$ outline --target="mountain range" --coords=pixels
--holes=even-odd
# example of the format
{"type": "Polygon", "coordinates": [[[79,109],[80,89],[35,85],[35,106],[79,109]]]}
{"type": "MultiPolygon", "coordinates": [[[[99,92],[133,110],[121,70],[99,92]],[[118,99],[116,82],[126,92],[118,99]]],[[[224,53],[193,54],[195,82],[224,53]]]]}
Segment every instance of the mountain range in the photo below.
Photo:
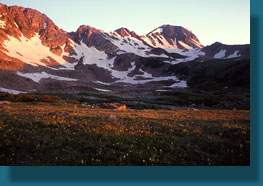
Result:
{"type": "Polygon", "coordinates": [[[250,45],[227,45],[217,42],[209,46],[203,46],[195,34],[181,26],[163,25],[144,35],[139,35],[135,32],[123,27],[111,32],[107,32],[87,25],[80,25],[76,32],[67,32],[60,28],[49,18],[37,10],[16,6],[7,6],[0,3],[0,91],[8,91],[12,93],[33,92],[61,92],[65,93],[92,92],[100,92],[114,94],[156,93],[178,88],[194,88],[249,87],[250,45]]]}

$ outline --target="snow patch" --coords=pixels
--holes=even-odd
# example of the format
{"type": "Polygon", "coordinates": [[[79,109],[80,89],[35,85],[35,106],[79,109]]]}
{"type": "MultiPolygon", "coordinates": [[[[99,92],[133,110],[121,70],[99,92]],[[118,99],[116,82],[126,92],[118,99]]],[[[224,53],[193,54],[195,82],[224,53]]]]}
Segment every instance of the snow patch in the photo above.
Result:
{"type": "Polygon", "coordinates": [[[136,67],[135,62],[132,62],[131,65],[133,66],[126,71],[122,71],[112,70],[112,75],[114,78],[121,79],[115,82],[128,82],[132,81],[133,78],[129,77],[128,78],[128,74],[134,70],[135,70],[136,67]]]}
{"type": "Polygon", "coordinates": [[[154,91],[161,92],[166,92],[171,90],[159,89],[154,91]]]}
{"type": "Polygon", "coordinates": [[[15,21],[14,23],[17,28],[19,28],[19,27],[15,21]]]}
{"type": "Polygon", "coordinates": [[[116,82],[120,82],[132,84],[144,84],[150,82],[158,81],[162,81],[171,80],[178,81],[177,77],[175,76],[169,76],[165,77],[153,77],[149,79],[150,78],[143,80],[137,80],[133,79],[136,77],[127,77],[121,80],[116,81],[116,82]]]}
{"type": "Polygon", "coordinates": [[[111,92],[111,90],[101,89],[97,88],[93,88],[99,91],[107,92],[111,92]]]}
{"type": "Polygon", "coordinates": [[[131,35],[125,30],[127,29],[124,29],[125,33],[129,36],[131,35]]]}
{"type": "Polygon", "coordinates": [[[46,29],[47,28],[47,24],[46,22],[43,29],[46,29]]]}
{"type": "Polygon", "coordinates": [[[154,30],[150,33],[160,33],[160,35],[163,31],[163,28],[158,28],[154,30]]]}
{"type": "MultiPolygon", "coordinates": [[[[169,86],[165,86],[164,88],[187,88],[188,86],[187,85],[187,81],[183,80],[179,81],[177,81],[177,82],[169,86]]],[[[168,89],[159,89],[157,90],[154,91],[162,92],[171,91],[168,89]]]]}
{"type": "Polygon", "coordinates": [[[178,87],[183,88],[187,88],[188,86],[187,85],[187,81],[182,80],[182,81],[177,82],[169,86],[166,87],[171,88],[177,88],[178,87]]]}
{"type": "Polygon", "coordinates": [[[25,92],[19,91],[10,89],[2,88],[0,86],[0,91],[3,92],[7,92],[13,94],[22,94],[27,92],[25,92]]]}
{"type": "Polygon", "coordinates": [[[221,49],[218,53],[214,55],[214,58],[219,59],[221,59],[225,57],[226,50],[225,49],[221,49]]]}
{"type": "Polygon", "coordinates": [[[181,41],[178,42],[185,48],[188,49],[192,49],[192,47],[181,41]]]}
{"type": "Polygon", "coordinates": [[[129,35],[130,36],[121,37],[118,33],[114,32],[114,34],[105,32],[104,33],[105,38],[111,41],[112,43],[113,44],[119,48],[118,54],[127,53],[133,53],[139,56],[146,57],[153,56],[158,57],[158,55],[147,55],[146,53],[150,51],[151,49],[150,47],[146,45],[141,41],[136,38],[129,35]],[[110,35],[113,35],[116,39],[111,38],[110,35]]]}
{"type": "Polygon", "coordinates": [[[155,47],[163,48],[164,49],[169,48],[173,49],[177,49],[176,41],[175,40],[172,46],[165,38],[164,38],[156,34],[152,33],[148,35],[147,34],[147,38],[143,38],[143,40],[152,46],[155,47]],[[152,35],[154,34],[156,37],[156,38],[152,35]],[[159,41],[159,40],[162,42],[161,44],[159,41]],[[154,42],[155,44],[155,45],[153,44],[154,42]]]}
{"type": "Polygon", "coordinates": [[[240,52],[238,50],[236,51],[232,54],[227,57],[228,59],[233,58],[240,57],[242,55],[238,54],[240,52]]]}
{"type": "Polygon", "coordinates": [[[197,44],[195,45],[198,46],[200,48],[202,48],[203,47],[200,42],[197,41],[192,39],[191,41],[195,43],[193,44],[197,44]]]}
{"type": "Polygon", "coordinates": [[[44,78],[45,79],[49,78],[57,80],[68,81],[77,81],[77,79],[75,79],[63,77],[52,75],[45,72],[37,73],[25,73],[17,72],[16,74],[20,76],[28,78],[38,83],[40,82],[40,80],[44,78]]]}
{"type": "Polygon", "coordinates": [[[70,44],[70,46],[74,47],[74,41],[72,39],[68,39],[70,44]]]}
{"type": "Polygon", "coordinates": [[[19,28],[16,22],[14,22],[15,26],[18,28],[19,28]]]}
{"type": "Polygon", "coordinates": [[[1,20],[0,21],[0,28],[5,29],[6,25],[5,21],[1,20]]]}
{"type": "Polygon", "coordinates": [[[175,49],[177,50],[171,49],[165,49],[167,52],[172,53],[176,53],[187,57],[183,58],[182,58],[171,61],[164,61],[164,62],[172,64],[172,65],[177,64],[183,62],[187,62],[192,61],[201,56],[203,56],[206,54],[200,50],[202,49],[191,49],[187,50],[183,49],[175,49]]]}
{"type": "Polygon", "coordinates": [[[94,81],[92,82],[104,85],[111,85],[113,83],[107,83],[99,81],[94,81]]]}
{"type": "MultiPolygon", "coordinates": [[[[158,81],[162,81],[171,80],[178,81],[178,78],[175,76],[157,77],[153,77],[152,74],[145,72],[140,69],[140,71],[144,73],[143,75],[137,75],[133,77],[128,77],[128,74],[134,70],[135,70],[136,67],[134,63],[133,66],[126,72],[119,72],[118,76],[123,78],[120,78],[122,79],[116,81],[116,83],[119,82],[133,84],[144,84],[149,82],[158,81]],[[138,80],[135,79],[139,77],[142,77],[146,79],[138,80]]],[[[113,74],[116,75],[118,74],[113,74]]]]}

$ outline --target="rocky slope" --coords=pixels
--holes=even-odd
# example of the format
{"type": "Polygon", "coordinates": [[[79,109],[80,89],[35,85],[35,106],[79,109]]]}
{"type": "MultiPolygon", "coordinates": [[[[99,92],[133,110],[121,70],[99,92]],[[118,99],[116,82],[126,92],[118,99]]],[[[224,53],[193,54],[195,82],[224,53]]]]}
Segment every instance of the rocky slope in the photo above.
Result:
{"type": "Polygon", "coordinates": [[[226,45],[219,42],[217,42],[213,44],[202,49],[201,52],[202,50],[205,54],[205,56],[209,58],[224,59],[238,58],[239,57],[246,58],[250,57],[250,47],[247,43],[247,45],[226,45]]]}
{"type": "MultiPolygon", "coordinates": [[[[80,26],[76,32],[68,33],[56,26],[47,16],[36,10],[15,6],[9,7],[0,3],[0,87],[3,90],[13,90],[27,92],[79,92],[86,91],[105,92],[114,94],[123,92],[125,86],[125,93],[133,90],[153,92],[166,87],[175,88],[184,88],[193,86],[192,79],[200,67],[205,65],[207,69],[212,68],[218,63],[227,63],[226,68],[220,68],[229,72],[230,76],[239,75],[235,70],[228,71],[228,66],[232,64],[237,68],[241,65],[243,69],[244,63],[236,64],[235,60],[249,59],[249,45],[225,45],[220,43],[216,43],[210,46],[204,47],[192,32],[180,26],[163,25],[144,36],[140,36],[133,31],[131,31],[126,28],[121,28],[111,32],[107,32],[85,25],[80,26]],[[185,71],[180,67],[184,64],[188,67],[184,67],[188,73],[182,73],[185,71]],[[209,59],[210,63],[206,63],[209,59]]],[[[236,85],[223,78],[220,81],[220,86],[232,86],[236,85]]],[[[217,83],[216,80],[212,83],[217,83]]]]}

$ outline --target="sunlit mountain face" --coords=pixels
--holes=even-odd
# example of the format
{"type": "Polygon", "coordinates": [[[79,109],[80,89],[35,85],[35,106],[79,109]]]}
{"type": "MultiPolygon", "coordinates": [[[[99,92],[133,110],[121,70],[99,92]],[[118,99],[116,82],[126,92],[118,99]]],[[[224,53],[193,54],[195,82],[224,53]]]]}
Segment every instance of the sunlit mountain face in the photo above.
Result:
{"type": "Polygon", "coordinates": [[[24,92],[77,92],[86,91],[120,93],[124,87],[127,92],[134,89],[155,92],[178,88],[188,88],[200,86],[228,87],[249,86],[249,45],[227,45],[217,42],[209,46],[203,46],[195,34],[181,26],[163,25],[144,35],[139,35],[135,32],[123,27],[111,32],[106,32],[88,25],[81,25],[76,32],[67,32],[60,28],[47,16],[36,10],[15,6],[9,7],[0,3],[0,86],[2,90],[24,92]],[[209,74],[207,68],[213,72],[209,74]]]}

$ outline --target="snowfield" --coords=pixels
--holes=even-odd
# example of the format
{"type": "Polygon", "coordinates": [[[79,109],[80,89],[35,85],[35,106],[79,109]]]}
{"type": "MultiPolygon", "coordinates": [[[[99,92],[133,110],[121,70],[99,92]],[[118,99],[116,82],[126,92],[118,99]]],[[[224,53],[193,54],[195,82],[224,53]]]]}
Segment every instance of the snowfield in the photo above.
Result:
{"type": "Polygon", "coordinates": [[[43,60],[50,61],[49,57],[50,58],[54,60],[59,64],[65,67],[64,69],[74,70],[74,66],[78,63],[73,64],[68,62],[61,57],[64,55],[68,55],[68,53],[64,53],[60,56],[57,55],[51,52],[49,48],[43,45],[41,40],[39,34],[36,34],[35,36],[29,39],[27,38],[23,35],[21,35],[19,39],[15,38],[11,36],[8,36],[9,40],[4,40],[3,44],[8,51],[2,51],[7,55],[16,58],[17,58],[26,63],[35,66],[46,66],[48,65],[43,62],[43,60]]]}
{"type": "Polygon", "coordinates": [[[183,62],[187,62],[192,61],[201,56],[203,56],[206,54],[200,50],[202,49],[191,49],[187,50],[181,49],[165,49],[167,52],[172,53],[176,53],[187,57],[179,59],[178,59],[171,61],[164,61],[164,62],[172,64],[172,65],[177,64],[183,62]]]}
{"type": "Polygon", "coordinates": [[[94,47],[89,47],[84,43],[81,40],[80,45],[74,42],[74,49],[77,54],[77,57],[75,58],[80,59],[82,56],[83,58],[83,64],[86,65],[90,65],[94,64],[98,66],[99,67],[106,69],[111,69],[109,68],[113,67],[114,60],[115,58],[108,59],[108,58],[107,54],[103,51],[100,51],[94,47]]]}
{"type": "MultiPolygon", "coordinates": [[[[113,34],[105,32],[104,34],[105,38],[111,41],[112,43],[113,44],[119,48],[118,54],[129,53],[133,53],[139,56],[144,57],[161,57],[158,55],[148,55],[147,52],[150,52],[151,48],[143,43],[143,42],[131,36],[125,36],[124,38],[120,36],[117,32],[112,32],[116,35],[113,36],[118,39],[112,39],[112,38],[108,36],[113,34]]],[[[167,57],[166,55],[162,55],[162,57],[167,57]]]]}
{"type": "Polygon", "coordinates": [[[45,79],[50,78],[55,80],[68,81],[77,81],[77,79],[75,79],[63,77],[52,75],[45,72],[37,73],[25,73],[17,72],[16,74],[20,76],[28,78],[34,81],[35,82],[39,83],[41,79],[45,79]]]}
{"type": "Polygon", "coordinates": [[[7,92],[13,94],[22,94],[27,92],[25,92],[19,91],[10,89],[2,88],[0,86],[0,91],[3,92],[7,92]]]}

